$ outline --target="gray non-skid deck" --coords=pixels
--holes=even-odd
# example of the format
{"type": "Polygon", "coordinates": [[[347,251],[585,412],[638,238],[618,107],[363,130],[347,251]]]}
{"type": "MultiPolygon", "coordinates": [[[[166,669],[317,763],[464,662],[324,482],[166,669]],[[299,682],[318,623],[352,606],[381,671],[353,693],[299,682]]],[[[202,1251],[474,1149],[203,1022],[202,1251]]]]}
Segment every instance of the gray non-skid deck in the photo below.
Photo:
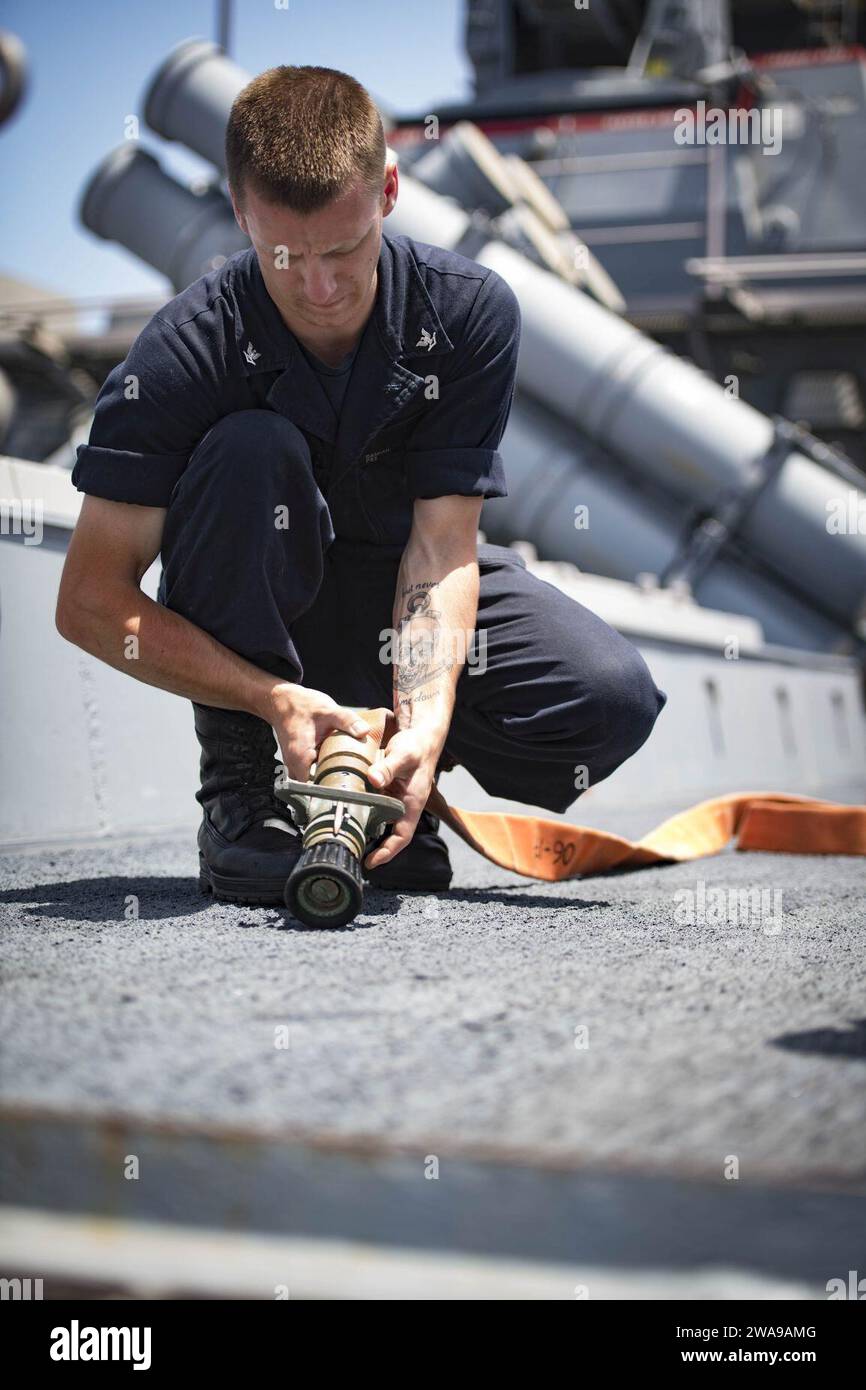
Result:
{"type": "MultiPolygon", "coordinates": [[[[348,929],[313,933],[276,910],[215,904],[198,893],[193,832],[186,835],[5,851],[0,865],[5,971],[2,1095],[5,1106],[54,1111],[83,1123],[112,1115],[142,1122],[318,1139],[440,1157],[478,1152],[623,1177],[589,1253],[634,1260],[634,1242],[626,1235],[637,1205],[655,1206],[651,1182],[662,1182],[659,1220],[644,1231],[651,1262],[706,1261],[733,1217],[716,1203],[737,1191],[742,1267],[823,1281],[862,1266],[866,1204],[866,1053],[864,867],[858,858],[727,853],[697,862],[553,885],[522,879],[487,863],[451,837],[455,884],[443,897],[367,893],[364,912],[348,929]],[[697,1183],[707,1228],[693,1247],[676,1232],[676,1183],[697,1183]],[[756,915],[759,898],[733,900],[722,922],[687,921],[720,888],[762,890],[777,915],[756,915]]],[[[548,1221],[549,1236],[490,1245],[542,1258],[586,1257],[585,1222],[576,1223],[573,1249],[548,1221]]],[[[11,1191],[11,1200],[76,1209],[74,1163],[54,1188],[11,1191]]],[[[605,813],[606,826],[636,834],[658,817],[605,813]]],[[[684,1220],[698,1232],[702,1224],[683,1195],[684,1220]]]]}

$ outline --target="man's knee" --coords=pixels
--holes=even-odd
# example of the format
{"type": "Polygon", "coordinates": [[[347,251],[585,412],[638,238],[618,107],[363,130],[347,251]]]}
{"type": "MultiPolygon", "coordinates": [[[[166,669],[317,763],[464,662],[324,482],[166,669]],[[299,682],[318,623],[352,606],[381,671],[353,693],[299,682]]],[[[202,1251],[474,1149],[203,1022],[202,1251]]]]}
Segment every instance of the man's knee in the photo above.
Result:
{"type": "Polygon", "coordinates": [[[592,675],[594,699],[599,717],[583,760],[579,759],[580,739],[575,742],[576,766],[583,775],[575,777],[575,789],[567,805],[583,791],[605,779],[640,749],[649,737],[668,696],[658,688],[643,657],[625,638],[613,654],[614,658],[592,675]]]}
{"type": "MultiPolygon", "coordinates": [[[[237,567],[241,556],[256,557],[245,578],[259,608],[263,605],[262,586],[267,588],[276,624],[307,610],[322,582],[324,554],[335,538],[329,508],[313,477],[308,446],[301,431],[288,419],[271,410],[247,410],[227,414],[214,424],[199,441],[172,494],[162,539],[163,574],[159,600],[191,617],[230,605],[235,612],[242,608],[237,567]]],[[[199,615],[197,622],[215,634],[199,615]]]]}
{"type": "Polygon", "coordinates": [[[576,730],[570,745],[568,767],[559,762],[549,781],[548,796],[542,804],[548,809],[562,813],[583,793],[607,778],[646,742],[667,699],[666,694],[657,687],[643,657],[624,638],[608,661],[593,671],[581,673],[581,694],[575,705],[585,713],[587,685],[592,691],[591,701],[597,717],[591,726],[576,730]]]}
{"type": "Polygon", "coordinates": [[[233,482],[247,484],[260,481],[269,473],[284,473],[287,464],[298,464],[298,475],[312,481],[309,448],[304,436],[298,427],[276,411],[265,409],[249,409],[229,413],[214,423],[201,438],[191,454],[187,471],[205,468],[211,476],[222,465],[233,482]]]}
{"type": "Polygon", "coordinates": [[[557,813],[564,813],[584,792],[603,780],[644,745],[666,700],[666,694],[657,688],[643,657],[627,640],[614,633],[612,644],[591,665],[587,649],[576,667],[571,694],[566,683],[559,682],[554,696],[539,685],[537,706],[532,714],[482,715],[458,705],[447,744],[455,759],[470,771],[490,795],[509,797],[557,813]]]}
{"type": "Polygon", "coordinates": [[[612,675],[607,692],[606,707],[610,739],[614,748],[622,753],[620,762],[631,756],[646,742],[667,699],[666,694],[658,688],[642,655],[628,643],[627,650],[618,669],[612,675]]]}
{"type": "Polygon", "coordinates": [[[210,427],[195,447],[173,493],[170,504],[169,537],[173,527],[206,518],[210,535],[215,528],[242,531],[250,542],[254,533],[279,541],[284,532],[291,530],[295,544],[314,544],[326,549],[335,537],[329,509],[315,479],[307,441],[296,425],[273,410],[255,409],[229,413],[210,427]]]}

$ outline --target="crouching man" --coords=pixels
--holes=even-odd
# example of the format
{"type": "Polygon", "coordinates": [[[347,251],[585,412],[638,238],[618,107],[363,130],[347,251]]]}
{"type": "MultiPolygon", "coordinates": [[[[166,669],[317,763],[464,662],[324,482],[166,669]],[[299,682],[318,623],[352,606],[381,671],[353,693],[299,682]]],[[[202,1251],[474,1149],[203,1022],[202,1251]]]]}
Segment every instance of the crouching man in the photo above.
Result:
{"type": "Polygon", "coordinates": [[[636,648],[595,615],[530,573],[514,551],[476,543],[481,503],[507,494],[499,448],[514,392],[520,325],[516,296],[498,274],[456,253],[382,231],[399,193],[376,106],[353,77],[327,68],[281,66],[260,74],[236,97],[226,131],[227,172],[235,216],[252,245],[200,278],[156,312],[99,392],[89,443],[79,448],[72,482],[86,494],[63,571],[56,622],[64,637],[121,671],[192,701],[201,754],[199,858],[202,885],[222,899],[282,904],[284,885],[302,848],[286,807],[273,793],[276,745],[291,779],[306,780],[321,740],[333,729],[359,732],[355,707],[393,705],[398,729],[381,752],[371,781],[405,802],[406,812],[365,858],[365,874],[375,886],[431,892],[448,888],[452,871],[436,818],[424,809],[438,771],[462,763],[488,793],[563,812],[585,786],[600,782],[645,742],[665,701],[636,648]],[[141,592],[141,578],[159,554],[163,565],[156,603],[141,592]],[[125,638],[138,637],[138,660],[125,661],[125,638]]]}

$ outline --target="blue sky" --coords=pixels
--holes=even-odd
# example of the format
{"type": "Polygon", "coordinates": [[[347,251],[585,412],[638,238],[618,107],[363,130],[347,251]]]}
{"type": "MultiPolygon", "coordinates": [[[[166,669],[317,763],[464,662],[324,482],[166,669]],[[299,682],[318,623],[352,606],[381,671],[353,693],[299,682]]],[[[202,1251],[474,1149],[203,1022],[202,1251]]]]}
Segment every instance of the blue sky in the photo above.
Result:
{"type": "MultiPolygon", "coordinates": [[[[94,236],[79,224],[77,210],[81,192],[101,159],[124,140],[124,117],[142,113],[143,95],[153,74],[170,50],[187,37],[216,38],[216,0],[1,0],[0,27],[19,36],[28,51],[29,83],[23,104],[0,130],[0,186],[3,190],[0,272],[74,297],[135,296],[167,297],[174,292],[167,280],[124,249],[94,236]]],[[[230,57],[252,75],[279,63],[320,64],[352,72],[387,108],[408,112],[436,110],[435,103],[469,96],[471,69],[463,49],[464,0],[288,0],[287,9],[277,9],[273,0],[235,0],[230,57]]],[[[167,170],[186,182],[213,169],[191,155],[149,133],[142,122],[141,142],[167,170]]]]}

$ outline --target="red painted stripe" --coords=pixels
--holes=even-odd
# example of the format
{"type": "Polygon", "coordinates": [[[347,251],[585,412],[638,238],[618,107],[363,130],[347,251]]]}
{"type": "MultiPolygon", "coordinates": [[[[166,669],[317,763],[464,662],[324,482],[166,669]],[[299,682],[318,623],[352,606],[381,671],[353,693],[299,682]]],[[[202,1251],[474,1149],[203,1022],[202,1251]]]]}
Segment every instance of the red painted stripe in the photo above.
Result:
{"type": "MultiPolygon", "coordinates": [[[[695,109],[695,102],[677,107],[629,109],[581,114],[577,113],[484,119],[475,122],[481,130],[492,137],[533,129],[548,128],[561,135],[593,130],[610,131],[645,129],[672,124],[676,112],[687,108],[695,109]]],[[[774,53],[753,56],[752,61],[757,68],[786,68],[827,66],[856,62],[866,65],[866,49],[859,44],[832,48],[774,53]]],[[[424,138],[425,125],[419,123],[393,130],[388,137],[388,143],[395,147],[414,143],[424,138]]],[[[440,121],[440,133],[457,122],[440,121]]],[[[748,108],[752,101],[744,94],[739,106],[748,108]]]]}

